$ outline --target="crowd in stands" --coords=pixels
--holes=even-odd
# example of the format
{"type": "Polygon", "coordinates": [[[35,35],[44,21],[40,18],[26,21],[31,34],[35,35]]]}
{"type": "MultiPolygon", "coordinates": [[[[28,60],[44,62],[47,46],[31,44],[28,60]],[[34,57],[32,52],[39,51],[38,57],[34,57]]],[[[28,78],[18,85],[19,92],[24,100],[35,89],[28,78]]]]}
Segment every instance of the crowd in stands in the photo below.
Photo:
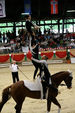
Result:
{"type": "MultiPolygon", "coordinates": [[[[69,32],[65,34],[55,34],[51,32],[50,33],[50,29],[48,30],[44,30],[44,34],[42,34],[40,30],[38,32],[36,29],[35,34],[34,42],[37,42],[35,43],[40,42],[41,44],[41,48],[53,48],[64,47],[68,47],[75,48],[75,34],[73,33],[69,33],[69,32]]],[[[25,31],[27,30],[21,29],[18,31],[18,36],[15,35],[14,32],[10,33],[9,31],[5,33],[2,34],[0,31],[0,44],[3,44],[4,46],[5,47],[10,46],[11,48],[9,51],[10,53],[15,52],[15,53],[18,52],[22,52],[22,46],[25,47],[29,46],[29,36],[27,32],[25,31]]]]}

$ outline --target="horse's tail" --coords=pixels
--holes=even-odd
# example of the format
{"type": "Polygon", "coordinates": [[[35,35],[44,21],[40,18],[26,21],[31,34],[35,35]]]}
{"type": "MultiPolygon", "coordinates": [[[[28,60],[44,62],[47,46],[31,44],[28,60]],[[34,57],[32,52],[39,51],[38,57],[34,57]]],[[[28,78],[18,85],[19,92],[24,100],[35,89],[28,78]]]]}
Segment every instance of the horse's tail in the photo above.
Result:
{"type": "Polygon", "coordinates": [[[10,92],[11,86],[9,86],[3,90],[2,95],[2,99],[0,103],[0,113],[4,105],[10,98],[11,97],[10,92]]]}

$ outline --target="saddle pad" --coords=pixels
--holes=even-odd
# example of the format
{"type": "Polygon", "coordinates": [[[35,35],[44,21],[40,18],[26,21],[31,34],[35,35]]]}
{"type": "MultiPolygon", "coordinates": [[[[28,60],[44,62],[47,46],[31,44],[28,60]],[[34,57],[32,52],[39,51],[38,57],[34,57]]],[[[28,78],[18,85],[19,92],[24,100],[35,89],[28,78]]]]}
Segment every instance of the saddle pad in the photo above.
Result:
{"type": "Polygon", "coordinates": [[[27,80],[24,80],[24,86],[28,88],[29,90],[36,91],[41,91],[42,87],[40,76],[39,78],[38,76],[36,80],[32,82],[27,80]]]}

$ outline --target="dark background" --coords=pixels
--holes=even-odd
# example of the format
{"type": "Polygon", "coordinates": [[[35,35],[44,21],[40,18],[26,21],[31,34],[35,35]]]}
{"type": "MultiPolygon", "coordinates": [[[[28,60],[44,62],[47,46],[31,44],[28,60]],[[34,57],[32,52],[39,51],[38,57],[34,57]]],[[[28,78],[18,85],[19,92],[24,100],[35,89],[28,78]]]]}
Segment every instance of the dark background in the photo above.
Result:
{"type": "MultiPolygon", "coordinates": [[[[75,13],[68,13],[65,11],[70,10],[74,10],[75,8],[75,0],[58,0],[58,14],[54,15],[51,15],[50,10],[51,10],[50,7],[50,0],[31,0],[31,4],[32,18],[35,19],[54,19],[58,18],[56,19],[61,18],[75,18],[75,13]]],[[[6,21],[10,20],[13,21],[18,21],[24,18],[21,16],[21,13],[25,12],[24,11],[24,0],[5,0],[6,17],[4,19],[0,19],[1,20],[8,20],[6,21]]]]}

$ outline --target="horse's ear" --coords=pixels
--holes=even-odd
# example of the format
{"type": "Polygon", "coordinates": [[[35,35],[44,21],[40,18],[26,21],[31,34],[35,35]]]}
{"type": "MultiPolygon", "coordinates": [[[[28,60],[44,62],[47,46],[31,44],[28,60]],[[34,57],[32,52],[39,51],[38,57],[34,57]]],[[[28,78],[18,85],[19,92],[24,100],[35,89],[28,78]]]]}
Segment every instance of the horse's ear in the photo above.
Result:
{"type": "Polygon", "coordinates": [[[71,74],[69,76],[73,77],[72,74],[72,70],[71,72],[68,68],[68,72],[71,74]]]}
{"type": "Polygon", "coordinates": [[[68,69],[68,72],[71,73],[73,72],[68,69]]]}

